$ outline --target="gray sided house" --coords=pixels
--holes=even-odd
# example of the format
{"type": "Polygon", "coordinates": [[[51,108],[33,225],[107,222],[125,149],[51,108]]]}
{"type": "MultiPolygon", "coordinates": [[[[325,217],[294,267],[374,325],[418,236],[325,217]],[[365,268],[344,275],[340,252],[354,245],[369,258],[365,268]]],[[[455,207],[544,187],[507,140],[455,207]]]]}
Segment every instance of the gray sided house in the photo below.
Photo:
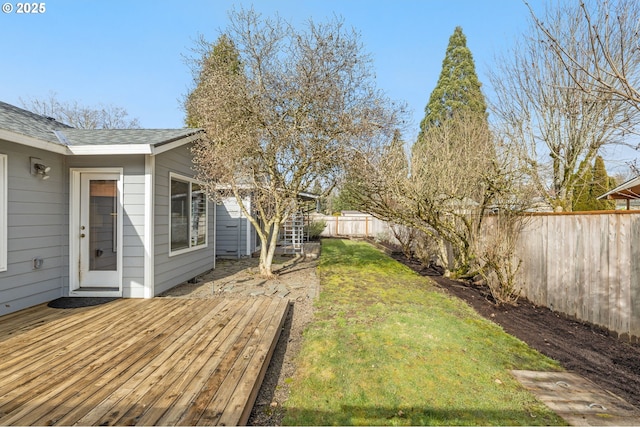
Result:
{"type": "MultiPolygon", "coordinates": [[[[235,197],[225,197],[216,206],[216,256],[219,258],[238,258],[250,256],[258,249],[258,242],[257,233],[254,227],[241,209],[235,197]]],[[[251,197],[247,196],[242,200],[248,212],[252,212],[251,197]]]]}
{"type": "Polygon", "coordinates": [[[0,316],[63,296],[151,298],[214,267],[215,241],[215,206],[207,200],[204,190],[194,178],[190,146],[202,131],[195,129],[163,129],[97,130],[75,129],[0,101],[0,316]]]}

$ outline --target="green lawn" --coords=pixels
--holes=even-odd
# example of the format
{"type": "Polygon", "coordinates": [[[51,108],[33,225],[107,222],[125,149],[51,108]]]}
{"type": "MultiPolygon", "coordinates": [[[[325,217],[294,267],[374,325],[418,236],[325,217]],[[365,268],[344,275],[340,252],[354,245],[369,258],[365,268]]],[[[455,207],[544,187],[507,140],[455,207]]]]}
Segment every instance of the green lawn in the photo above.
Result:
{"type": "Polygon", "coordinates": [[[509,369],[560,370],[558,364],[533,350],[492,323],[483,319],[461,301],[446,295],[429,281],[365,243],[335,240],[324,240],[320,262],[321,295],[316,304],[315,319],[307,330],[295,377],[291,379],[291,394],[286,404],[286,425],[564,425],[563,421],[522,388],[510,374],[509,369]]]}

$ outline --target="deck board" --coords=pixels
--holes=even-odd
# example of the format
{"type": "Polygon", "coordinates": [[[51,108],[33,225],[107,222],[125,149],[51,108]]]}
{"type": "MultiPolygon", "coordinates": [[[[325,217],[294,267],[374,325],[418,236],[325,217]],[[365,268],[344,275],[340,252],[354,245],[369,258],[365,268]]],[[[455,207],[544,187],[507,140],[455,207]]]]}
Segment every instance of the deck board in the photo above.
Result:
{"type": "Polygon", "coordinates": [[[0,425],[186,425],[209,424],[239,425],[246,422],[287,313],[289,302],[282,298],[202,299],[155,298],[150,300],[121,299],[99,306],[65,310],[39,306],[4,317],[0,317],[0,425]]]}

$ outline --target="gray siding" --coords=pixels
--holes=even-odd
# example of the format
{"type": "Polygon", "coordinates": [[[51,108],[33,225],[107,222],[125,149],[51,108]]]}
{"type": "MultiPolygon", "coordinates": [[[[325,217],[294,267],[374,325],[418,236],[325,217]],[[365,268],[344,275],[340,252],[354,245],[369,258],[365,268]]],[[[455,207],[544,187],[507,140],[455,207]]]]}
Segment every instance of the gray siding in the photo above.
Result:
{"type": "MultiPolygon", "coordinates": [[[[217,234],[216,239],[216,256],[222,258],[237,258],[245,256],[249,256],[255,251],[256,245],[255,231],[253,227],[242,212],[239,205],[234,197],[229,197],[216,205],[217,214],[216,227],[217,234]],[[249,246],[247,249],[247,232],[249,232],[249,246]]],[[[245,206],[248,206],[249,201],[245,199],[245,206]]]]}
{"type": "Polygon", "coordinates": [[[63,156],[53,153],[0,140],[0,154],[7,154],[8,160],[7,270],[0,273],[0,315],[7,314],[31,306],[46,302],[64,295],[68,288],[67,252],[68,248],[68,228],[67,179],[63,156]],[[51,168],[49,180],[43,180],[30,174],[30,157],[38,157],[51,168]],[[34,269],[33,260],[38,256],[44,260],[41,269],[34,269]]]}
{"type": "Polygon", "coordinates": [[[123,242],[122,289],[124,298],[144,298],[144,198],[145,164],[143,155],[115,155],[113,156],[76,156],[68,158],[68,167],[73,168],[102,168],[116,167],[123,168],[123,242]]]}
{"type": "Polygon", "coordinates": [[[246,240],[244,240],[244,223],[246,219],[242,218],[239,206],[235,198],[228,198],[216,205],[217,215],[216,227],[217,235],[216,256],[224,258],[238,258],[244,254],[243,251],[246,240]]]}
{"type": "Polygon", "coordinates": [[[258,238],[257,233],[255,227],[251,224],[249,224],[250,228],[250,234],[251,244],[250,248],[252,253],[256,251],[258,246],[258,238]]]}
{"type": "Polygon", "coordinates": [[[215,211],[214,204],[208,203],[208,243],[206,247],[177,255],[169,256],[170,250],[169,222],[170,214],[170,173],[173,172],[190,178],[195,175],[192,168],[191,155],[188,145],[157,155],[155,159],[155,175],[154,180],[155,192],[155,235],[154,239],[155,259],[155,287],[154,291],[156,295],[209,270],[214,267],[215,228],[215,211]]]}

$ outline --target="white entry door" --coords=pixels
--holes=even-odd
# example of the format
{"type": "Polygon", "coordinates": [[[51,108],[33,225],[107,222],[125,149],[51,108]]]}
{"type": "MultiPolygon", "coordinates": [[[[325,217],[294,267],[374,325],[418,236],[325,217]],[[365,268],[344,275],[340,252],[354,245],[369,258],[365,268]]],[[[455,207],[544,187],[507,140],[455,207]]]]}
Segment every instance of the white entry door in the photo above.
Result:
{"type": "Polygon", "coordinates": [[[77,244],[79,261],[78,282],[78,290],[88,289],[101,290],[114,290],[120,287],[121,254],[119,254],[122,222],[120,188],[120,173],[80,172],[76,187],[79,193],[77,198],[79,207],[78,220],[74,223],[77,227],[77,244]]]}

